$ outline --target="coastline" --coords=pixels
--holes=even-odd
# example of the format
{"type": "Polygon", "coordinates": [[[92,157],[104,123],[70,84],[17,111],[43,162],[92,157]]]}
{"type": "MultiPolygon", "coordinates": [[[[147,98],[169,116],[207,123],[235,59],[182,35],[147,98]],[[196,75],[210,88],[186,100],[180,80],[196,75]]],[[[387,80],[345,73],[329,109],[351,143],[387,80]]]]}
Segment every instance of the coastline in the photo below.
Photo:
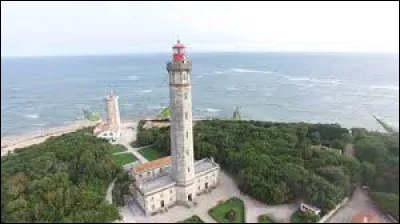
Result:
{"type": "Polygon", "coordinates": [[[70,133],[82,128],[95,126],[99,122],[93,122],[85,120],[78,120],[68,124],[64,125],[55,127],[48,128],[44,130],[39,132],[20,134],[5,136],[1,137],[1,156],[7,155],[9,151],[10,152],[17,148],[21,148],[30,146],[36,144],[42,143],[43,142],[50,137],[59,136],[63,134],[70,133]]]}

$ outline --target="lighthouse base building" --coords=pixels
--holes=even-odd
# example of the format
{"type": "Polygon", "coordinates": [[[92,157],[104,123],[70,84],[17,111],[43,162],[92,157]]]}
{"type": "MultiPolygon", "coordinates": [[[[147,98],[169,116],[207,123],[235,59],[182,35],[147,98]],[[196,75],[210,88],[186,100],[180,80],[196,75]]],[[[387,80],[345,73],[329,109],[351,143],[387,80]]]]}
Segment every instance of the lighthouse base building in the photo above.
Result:
{"type": "Polygon", "coordinates": [[[171,156],[166,157],[153,161],[145,163],[132,169],[131,175],[136,181],[131,187],[132,192],[141,208],[149,215],[167,211],[171,206],[178,205],[183,205],[189,207],[196,205],[196,197],[201,194],[209,192],[218,185],[220,166],[214,162],[213,158],[207,158],[197,161],[194,160],[193,144],[192,121],[191,74],[192,65],[191,62],[185,54],[185,46],[178,41],[173,47],[173,60],[166,65],[169,77],[170,103],[171,112],[170,123],[171,156]]]}
{"type": "Polygon", "coordinates": [[[182,191],[181,188],[174,179],[171,167],[171,157],[168,156],[133,168],[132,173],[136,181],[131,190],[141,208],[142,208],[146,215],[153,215],[160,212],[168,211],[169,208],[175,205],[183,205],[189,207],[195,206],[197,196],[211,192],[218,184],[218,177],[220,168],[218,164],[214,162],[212,158],[206,158],[195,162],[195,174],[194,183],[188,186],[182,191]],[[191,192],[183,196],[181,192],[191,192]],[[186,200],[179,200],[183,198],[186,200]]]}

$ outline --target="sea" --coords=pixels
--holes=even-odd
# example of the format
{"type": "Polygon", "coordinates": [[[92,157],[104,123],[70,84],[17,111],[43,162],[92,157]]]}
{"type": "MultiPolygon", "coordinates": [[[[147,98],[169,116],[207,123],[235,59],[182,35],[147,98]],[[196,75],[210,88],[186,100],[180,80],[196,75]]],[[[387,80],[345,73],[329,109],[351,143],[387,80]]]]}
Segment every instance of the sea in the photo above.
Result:
{"type": "MultiPolygon", "coordinates": [[[[243,119],[286,122],[338,123],[345,127],[364,127],[371,130],[383,130],[373,118],[373,114],[398,127],[399,119],[399,54],[329,53],[192,53],[188,55],[193,62],[192,83],[193,115],[216,118],[231,117],[235,108],[239,107],[243,119]]],[[[76,56],[9,58],[1,57],[1,135],[13,135],[43,130],[50,127],[60,126],[83,118],[83,108],[105,115],[105,104],[103,99],[111,90],[115,90],[119,97],[120,110],[122,119],[139,119],[155,115],[169,104],[168,78],[165,65],[172,57],[168,53],[96,56],[76,56]]]]}

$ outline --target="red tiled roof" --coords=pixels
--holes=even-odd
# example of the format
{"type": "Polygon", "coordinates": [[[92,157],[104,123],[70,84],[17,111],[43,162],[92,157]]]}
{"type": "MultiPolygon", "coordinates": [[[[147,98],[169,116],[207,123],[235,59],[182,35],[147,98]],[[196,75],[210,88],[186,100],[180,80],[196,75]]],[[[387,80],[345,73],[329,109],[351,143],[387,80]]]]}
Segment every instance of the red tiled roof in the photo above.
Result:
{"type": "Polygon", "coordinates": [[[172,156],[167,156],[156,160],[145,163],[141,165],[137,166],[133,168],[135,172],[141,172],[153,169],[167,165],[171,163],[172,162],[171,157],[172,156]]]}

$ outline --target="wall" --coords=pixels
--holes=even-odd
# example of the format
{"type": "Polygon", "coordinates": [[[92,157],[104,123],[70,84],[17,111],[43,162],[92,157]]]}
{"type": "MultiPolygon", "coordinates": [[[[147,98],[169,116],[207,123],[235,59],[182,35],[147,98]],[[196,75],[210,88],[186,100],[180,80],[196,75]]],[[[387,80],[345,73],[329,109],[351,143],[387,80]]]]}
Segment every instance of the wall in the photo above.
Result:
{"type": "Polygon", "coordinates": [[[198,175],[195,181],[196,189],[196,194],[198,194],[202,193],[205,189],[205,183],[208,183],[208,187],[211,188],[217,185],[218,183],[218,177],[219,171],[218,169],[211,172],[198,175]]]}
{"type": "Polygon", "coordinates": [[[175,204],[176,200],[176,188],[172,187],[159,192],[149,196],[146,196],[146,208],[149,214],[156,212],[158,212],[161,207],[161,201],[164,200],[164,207],[169,207],[175,204]]]}

